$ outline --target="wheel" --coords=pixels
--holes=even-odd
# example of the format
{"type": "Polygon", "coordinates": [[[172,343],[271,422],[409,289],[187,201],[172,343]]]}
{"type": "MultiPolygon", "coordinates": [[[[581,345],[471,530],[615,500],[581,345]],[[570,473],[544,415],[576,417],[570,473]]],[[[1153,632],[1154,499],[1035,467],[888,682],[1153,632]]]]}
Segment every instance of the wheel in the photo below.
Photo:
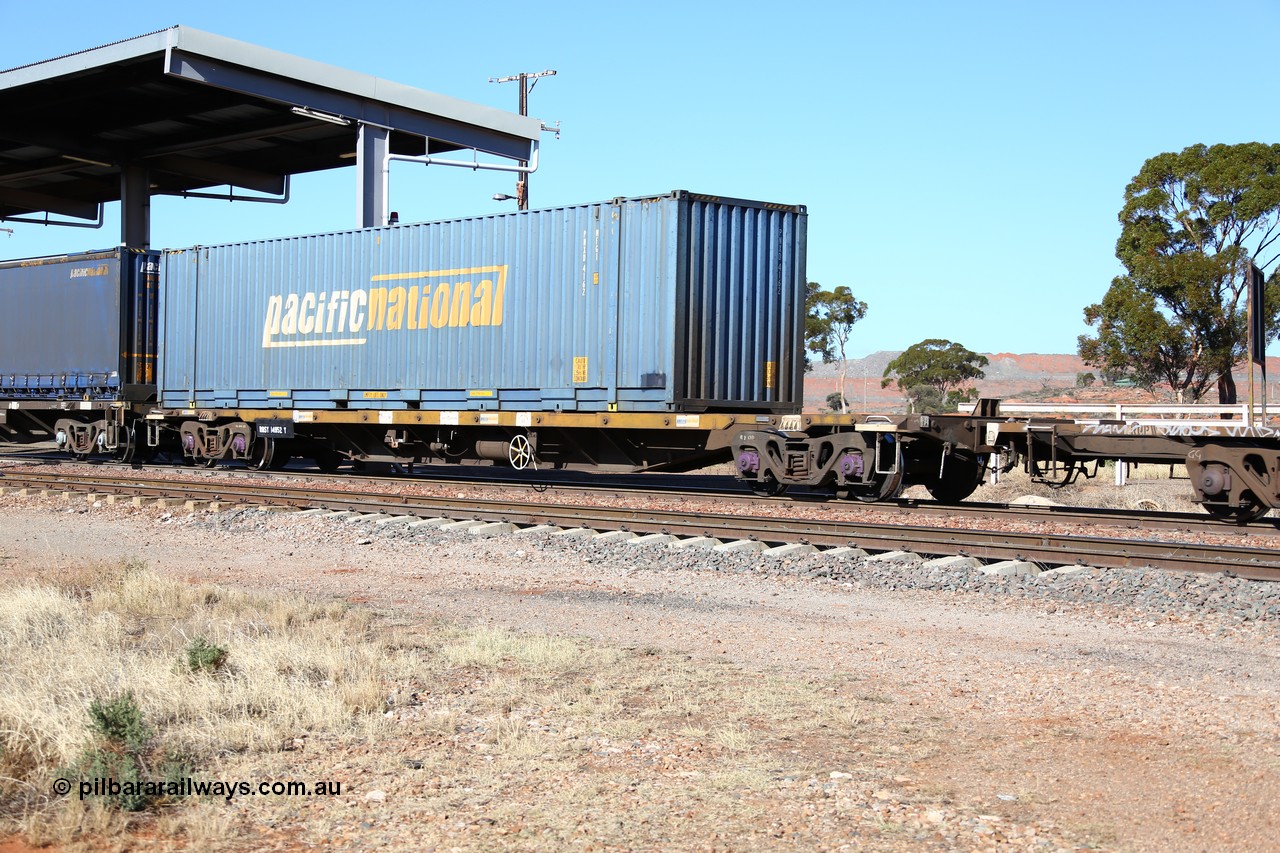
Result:
{"type": "Polygon", "coordinates": [[[330,448],[317,449],[313,453],[313,459],[316,465],[322,473],[329,474],[336,471],[341,463],[342,459],[338,453],[330,448]]]}
{"type": "Polygon", "coordinates": [[[771,473],[766,472],[759,480],[751,481],[750,488],[755,495],[762,497],[770,497],[779,496],[785,493],[788,486],[777,481],[771,473]]]}
{"type": "Polygon", "coordinates": [[[873,472],[870,483],[849,483],[844,487],[848,496],[860,501],[870,503],[888,500],[898,496],[902,492],[905,468],[900,446],[895,442],[895,458],[892,473],[883,473],[873,472]]]}
{"type": "Polygon", "coordinates": [[[521,434],[513,437],[508,444],[508,456],[511,466],[518,470],[522,470],[535,463],[534,456],[534,451],[531,443],[526,435],[521,434]]]}
{"type": "Polygon", "coordinates": [[[259,437],[252,443],[247,461],[248,466],[254,470],[270,470],[275,451],[275,442],[272,438],[259,437]]]}
{"type": "Polygon", "coordinates": [[[136,466],[152,461],[156,455],[157,449],[146,444],[145,433],[140,429],[139,424],[135,423],[124,428],[123,439],[117,447],[116,457],[122,462],[136,466]]]}
{"type": "Polygon", "coordinates": [[[292,456],[286,444],[280,442],[275,448],[269,466],[269,470],[274,471],[280,471],[284,469],[291,460],[292,456]]]}
{"type": "Polygon", "coordinates": [[[116,459],[127,464],[133,462],[137,449],[137,437],[136,426],[130,425],[121,427],[119,440],[114,454],[116,459]]]}
{"type": "Polygon", "coordinates": [[[861,502],[872,503],[889,500],[901,493],[903,482],[903,472],[901,466],[893,474],[875,475],[875,479],[869,484],[858,484],[847,486],[846,490],[849,496],[861,502]]]}
{"type": "Polygon", "coordinates": [[[1269,512],[1270,508],[1259,501],[1249,492],[1245,492],[1242,496],[1242,504],[1238,506],[1208,503],[1202,504],[1206,512],[1217,519],[1238,524],[1248,524],[1261,518],[1269,512]]]}
{"type": "Polygon", "coordinates": [[[952,454],[944,463],[941,477],[932,483],[926,484],[926,488],[934,499],[943,503],[957,503],[970,496],[983,480],[983,474],[987,459],[981,456],[975,457],[964,454],[952,454]]]}

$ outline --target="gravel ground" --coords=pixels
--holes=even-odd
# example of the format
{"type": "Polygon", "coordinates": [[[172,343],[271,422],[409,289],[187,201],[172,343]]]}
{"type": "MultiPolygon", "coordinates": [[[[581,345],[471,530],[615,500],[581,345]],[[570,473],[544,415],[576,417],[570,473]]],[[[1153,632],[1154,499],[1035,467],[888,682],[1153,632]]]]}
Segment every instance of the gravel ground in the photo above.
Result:
{"type": "MultiPolygon", "coordinates": [[[[592,639],[606,645],[666,649],[825,686],[866,716],[872,778],[779,778],[780,789],[808,791],[823,804],[807,829],[820,847],[1025,849],[1272,850],[1280,828],[1275,806],[1280,788],[1280,588],[1230,578],[1109,569],[1030,578],[985,576],[972,569],[935,570],[909,559],[890,564],[806,556],[788,560],[531,534],[486,539],[455,533],[246,510],[194,515],[2,495],[0,502],[0,576],[22,577],[56,561],[140,557],[160,573],[264,589],[294,590],[366,603],[409,620],[435,617],[592,639]]],[[[355,836],[360,845],[412,849],[412,824],[378,838],[355,836]]],[[[377,754],[337,762],[353,773],[379,774],[377,754]]]]}

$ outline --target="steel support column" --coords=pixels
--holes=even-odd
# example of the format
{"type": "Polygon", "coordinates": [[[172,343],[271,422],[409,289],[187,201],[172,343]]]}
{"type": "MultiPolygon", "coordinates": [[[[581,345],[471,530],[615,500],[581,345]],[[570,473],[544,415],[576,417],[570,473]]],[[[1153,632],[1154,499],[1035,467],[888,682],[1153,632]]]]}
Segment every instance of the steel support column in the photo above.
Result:
{"type": "Polygon", "coordinates": [[[390,129],[383,127],[360,123],[357,145],[357,227],[363,228],[387,225],[388,213],[388,162],[390,129]]]}
{"type": "Polygon", "coordinates": [[[134,164],[127,164],[121,168],[121,244],[128,248],[149,249],[150,233],[150,191],[149,172],[145,166],[134,164]]]}

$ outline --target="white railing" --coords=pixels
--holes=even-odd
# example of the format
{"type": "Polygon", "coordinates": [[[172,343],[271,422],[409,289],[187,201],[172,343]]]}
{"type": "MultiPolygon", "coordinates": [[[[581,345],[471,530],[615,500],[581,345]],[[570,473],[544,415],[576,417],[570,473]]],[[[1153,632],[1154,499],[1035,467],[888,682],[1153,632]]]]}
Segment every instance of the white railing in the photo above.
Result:
{"type": "MultiPolygon", "coordinates": [[[[1001,415],[1059,414],[1094,416],[1090,420],[1114,419],[1141,425],[1159,425],[1171,419],[1178,419],[1181,426],[1224,426],[1222,415],[1229,415],[1237,424],[1249,427],[1265,425],[1273,412],[1280,414],[1280,403],[1268,408],[1255,404],[1251,417],[1248,403],[1228,405],[1216,404],[1170,404],[1148,403],[1086,404],[1055,404],[1045,403],[1025,404],[1001,402],[999,409],[1001,415]]],[[[1116,459],[1115,470],[1115,485],[1122,486],[1127,483],[1129,464],[1116,459]]]]}
{"type": "Polygon", "coordinates": [[[1129,403],[1104,404],[1006,403],[1001,402],[999,410],[1002,415],[1052,414],[1091,415],[1096,419],[1112,419],[1142,423],[1146,421],[1156,422],[1176,418],[1190,424],[1221,425],[1223,414],[1241,420],[1248,426],[1265,423],[1269,418],[1280,414],[1280,403],[1266,409],[1255,403],[1251,418],[1248,403],[1228,404],[1185,404],[1129,403]],[[1138,415],[1155,416],[1143,418],[1138,415]]]}

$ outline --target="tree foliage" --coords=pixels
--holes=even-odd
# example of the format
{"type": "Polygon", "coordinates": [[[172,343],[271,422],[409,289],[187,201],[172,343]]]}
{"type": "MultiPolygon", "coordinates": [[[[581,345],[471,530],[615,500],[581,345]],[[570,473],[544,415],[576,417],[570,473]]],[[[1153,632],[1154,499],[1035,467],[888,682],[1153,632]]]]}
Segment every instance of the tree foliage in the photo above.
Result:
{"type": "Polygon", "coordinates": [[[978,391],[969,383],[986,375],[982,369],[990,363],[985,356],[970,351],[961,344],[942,339],[927,339],[911,346],[886,366],[882,387],[886,387],[895,381],[910,401],[914,412],[955,411],[961,402],[974,399],[978,391]]]}
{"type": "MultiPolygon", "coordinates": [[[[1110,375],[1123,374],[1144,388],[1167,382],[1180,400],[1196,401],[1216,382],[1221,403],[1236,402],[1232,367],[1247,355],[1247,277],[1251,260],[1265,270],[1280,257],[1280,145],[1247,143],[1237,145],[1191,146],[1178,153],[1165,153],[1149,159],[1125,190],[1125,203],[1119,217],[1123,229],[1115,251],[1127,273],[1114,279],[1102,301],[1084,308],[1086,323],[1097,328],[1097,336],[1081,335],[1078,350],[1084,361],[1110,375]]],[[[1273,268],[1265,287],[1264,314],[1268,341],[1280,330],[1280,268],[1273,268]]]]}
{"type": "MultiPolygon", "coordinates": [[[[856,299],[848,287],[839,285],[832,291],[824,291],[817,282],[809,282],[806,287],[806,317],[805,340],[807,350],[820,355],[825,363],[839,362],[840,368],[838,393],[842,401],[846,400],[845,389],[847,370],[847,345],[851,336],[852,327],[866,315],[867,304],[856,299]]],[[[847,412],[847,403],[840,409],[847,412]]]]}

